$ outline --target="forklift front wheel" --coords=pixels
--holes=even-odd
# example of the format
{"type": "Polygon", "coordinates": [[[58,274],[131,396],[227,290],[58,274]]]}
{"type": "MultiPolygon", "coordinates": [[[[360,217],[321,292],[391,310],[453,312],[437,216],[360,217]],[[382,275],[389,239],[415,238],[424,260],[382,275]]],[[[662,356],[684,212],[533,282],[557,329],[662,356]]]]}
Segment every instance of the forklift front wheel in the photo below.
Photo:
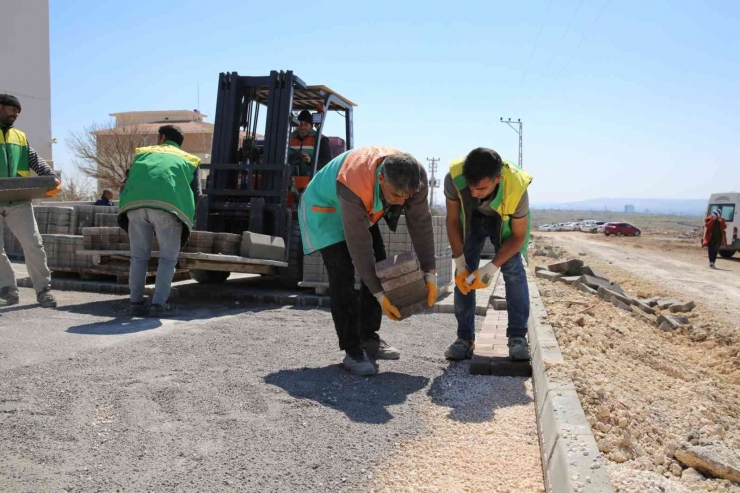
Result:
{"type": "Polygon", "coordinates": [[[229,278],[230,272],[224,271],[195,270],[194,270],[191,270],[190,274],[192,278],[196,281],[201,284],[220,284],[224,282],[229,278]]]}

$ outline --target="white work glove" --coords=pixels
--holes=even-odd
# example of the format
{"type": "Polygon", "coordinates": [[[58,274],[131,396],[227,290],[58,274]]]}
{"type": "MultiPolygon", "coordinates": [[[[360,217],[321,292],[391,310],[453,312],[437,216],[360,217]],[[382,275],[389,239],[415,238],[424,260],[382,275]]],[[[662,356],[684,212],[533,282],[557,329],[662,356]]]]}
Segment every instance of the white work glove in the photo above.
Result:
{"type": "Polygon", "coordinates": [[[394,321],[400,320],[401,316],[400,312],[397,307],[392,304],[383,291],[379,291],[381,292],[374,294],[383,311],[388,318],[394,321]]]}
{"type": "Polygon", "coordinates": [[[499,268],[494,265],[492,261],[485,266],[477,270],[471,274],[465,279],[465,283],[469,290],[479,289],[488,287],[493,279],[499,268]]]}
{"type": "Polygon", "coordinates": [[[467,268],[464,255],[462,255],[454,259],[455,264],[456,268],[455,273],[455,283],[457,287],[463,295],[467,295],[470,290],[469,287],[465,283],[466,279],[470,274],[467,268]]]}

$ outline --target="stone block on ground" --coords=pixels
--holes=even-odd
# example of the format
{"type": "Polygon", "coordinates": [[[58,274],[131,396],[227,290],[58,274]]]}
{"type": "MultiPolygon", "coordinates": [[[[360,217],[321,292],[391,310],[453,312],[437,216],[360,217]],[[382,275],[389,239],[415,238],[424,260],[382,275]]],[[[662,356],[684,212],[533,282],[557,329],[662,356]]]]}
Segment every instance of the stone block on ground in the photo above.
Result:
{"type": "Polygon", "coordinates": [[[646,304],[638,300],[633,300],[632,304],[638,308],[643,312],[648,314],[653,315],[655,314],[655,310],[653,308],[646,304]]]}
{"type": "Polygon", "coordinates": [[[563,277],[562,274],[548,271],[540,271],[535,274],[537,278],[539,278],[548,280],[552,282],[557,280],[558,278],[563,277]]]}
{"type": "Polygon", "coordinates": [[[419,264],[415,253],[411,251],[409,251],[393,256],[376,264],[376,275],[382,280],[401,276],[419,270],[419,264]]]}
{"type": "Polygon", "coordinates": [[[669,307],[670,313],[686,313],[690,312],[694,309],[696,305],[693,301],[688,301],[690,302],[674,304],[669,307]]]}
{"type": "Polygon", "coordinates": [[[578,290],[588,294],[595,295],[597,294],[597,291],[590,287],[584,284],[579,281],[577,285],[578,290]]]}
{"type": "Polygon", "coordinates": [[[242,240],[240,252],[241,256],[254,259],[273,260],[280,261],[284,259],[285,253],[285,244],[282,237],[271,236],[245,231],[242,235],[242,240]]]}
{"type": "Polygon", "coordinates": [[[632,313],[638,318],[642,319],[648,322],[653,325],[657,324],[656,323],[656,317],[640,310],[639,309],[635,310],[633,309],[632,313]]]}
{"type": "Polygon", "coordinates": [[[594,277],[600,278],[601,279],[608,280],[608,278],[605,273],[602,272],[589,266],[583,266],[580,273],[582,275],[588,275],[594,277]]]}
{"type": "Polygon", "coordinates": [[[580,276],[563,276],[559,278],[558,277],[557,281],[562,282],[566,284],[574,286],[580,282],[580,276]]]}
{"type": "Polygon", "coordinates": [[[599,287],[597,291],[598,296],[604,300],[610,302],[615,299],[626,305],[631,305],[631,300],[617,292],[601,287],[599,287]]]}
{"type": "Polygon", "coordinates": [[[614,306],[628,312],[632,312],[633,311],[631,306],[621,301],[615,297],[611,301],[614,306]]]}
{"type": "Polygon", "coordinates": [[[679,300],[675,299],[661,299],[657,300],[657,305],[660,310],[665,309],[675,304],[679,304],[680,302],[679,300]]]}
{"type": "Polygon", "coordinates": [[[656,322],[663,331],[662,325],[667,324],[670,328],[670,330],[674,330],[678,328],[682,325],[680,321],[675,317],[660,314],[656,320],[656,322]]]}
{"type": "Polygon", "coordinates": [[[623,296],[628,297],[628,293],[623,289],[621,287],[618,283],[612,281],[611,286],[611,290],[618,293],[623,296]]]}
{"type": "Polygon", "coordinates": [[[686,466],[692,468],[706,476],[723,479],[740,484],[740,454],[737,450],[721,444],[716,445],[698,446],[686,445],[676,451],[675,456],[677,460],[686,466]]]}
{"type": "Polygon", "coordinates": [[[605,289],[611,290],[611,286],[612,286],[610,282],[603,279],[587,275],[581,275],[580,282],[596,290],[600,287],[602,287],[605,289]]]}
{"type": "Polygon", "coordinates": [[[548,265],[548,271],[554,272],[569,276],[580,275],[582,269],[584,265],[583,261],[579,259],[572,259],[567,261],[554,264],[548,265]]]}

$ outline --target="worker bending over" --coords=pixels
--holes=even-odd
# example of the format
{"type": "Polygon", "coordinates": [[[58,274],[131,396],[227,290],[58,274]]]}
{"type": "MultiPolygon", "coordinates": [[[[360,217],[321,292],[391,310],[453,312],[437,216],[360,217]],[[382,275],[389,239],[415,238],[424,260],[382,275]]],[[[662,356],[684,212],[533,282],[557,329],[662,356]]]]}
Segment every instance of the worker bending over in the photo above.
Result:
{"type": "Polygon", "coordinates": [[[404,206],[408,230],[428,288],[427,304],[431,308],[436,299],[435,245],[430,211],[427,200],[427,179],[425,171],[413,156],[390,148],[371,146],[348,151],[331,160],[310,182],[300,204],[299,218],[305,255],[320,250],[328,274],[332,316],[339,341],[339,348],[347,353],[342,363],[352,374],[364,376],[375,375],[376,367],[370,359],[399,359],[400,351],[384,342],[378,335],[383,312],[392,320],[399,320],[400,314],[384,294],[381,283],[375,272],[375,263],[387,258],[378,222],[391,206],[404,206]],[[354,289],[354,268],[359,271],[362,283],[358,297],[354,289]]]}
{"type": "Polygon", "coordinates": [[[197,200],[202,196],[198,167],[201,159],[179,149],[184,139],[182,131],[178,126],[166,125],[159,128],[157,145],[136,149],[134,159],[120,195],[118,222],[120,227],[127,231],[130,239],[131,259],[129,280],[131,309],[133,316],[167,317],[177,314],[177,309],[169,304],[168,300],[180,250],[188,241],[193,224],[197,200]],[[159,259],[154,293],[151,298],[151,307],[147,311],[144,300],[144,289],[151,251],[153,234],[155,232],[159,247],[159,259]]]}
{"type": "Polygon", "coordinates": [[[529,203],[527,189],[533,178],[513,164],[502,160],[498,153],[488,148],[476,148],[463,158],[453,161],[444,183],[447,211],[446,222],[449,239],[456,265],[454,298],[455,314],[458,323],[457,340],[444,352],[447,358],[454,360],[470,358],[474,349],[476,296],[475,290],[488,287],[500,268],[505,282],[508,319],[507,335],[510,357],[515,360],[529,360],[529,350],[526,338],[530,307],[526,273],[522,261],[522,255],[526,255],[529,237],[529,203]],[[487,238],[493,243],[496,252],[492,262],[478,270],[482,249],[487,238]]]}

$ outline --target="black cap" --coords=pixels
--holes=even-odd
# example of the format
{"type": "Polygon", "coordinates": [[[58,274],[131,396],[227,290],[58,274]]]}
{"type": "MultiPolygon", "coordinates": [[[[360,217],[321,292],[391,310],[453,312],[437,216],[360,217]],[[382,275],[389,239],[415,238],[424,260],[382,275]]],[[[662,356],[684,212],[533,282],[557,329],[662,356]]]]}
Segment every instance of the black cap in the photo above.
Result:
{"type": "Polygon", "coordinates": [[[9,94],[0,94],[0,105],[11,106],[17,107],[20,112],[21,110],[21,105],[17,97],[9,94]]]}
{"type": "Polygon", "coordinates": [[[304,111],[301,111],[298,117],[298,121],[301,122],[305,122],[313,124],[313,120],[311,112],[307,110],[302,110],[304,111]]]}

